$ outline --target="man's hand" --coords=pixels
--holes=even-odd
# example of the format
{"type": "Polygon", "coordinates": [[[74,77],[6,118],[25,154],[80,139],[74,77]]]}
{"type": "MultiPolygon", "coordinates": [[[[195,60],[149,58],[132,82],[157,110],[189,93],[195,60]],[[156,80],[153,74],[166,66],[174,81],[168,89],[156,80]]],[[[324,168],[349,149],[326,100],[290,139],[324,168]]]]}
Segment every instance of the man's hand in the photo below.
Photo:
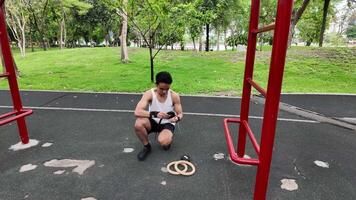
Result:
{"type": "Polygon", "coordinates": [[[176,123],[181,119],[177,116],[175,116],[171,118],[168,120],[172,123],[176,123]]]}
{"type": "Polygon", "coordinates": [[[167,119],[169,118],[169,115],[168,114],[163,112],[159,112],[157,115],[158,118],[167,119]]]}

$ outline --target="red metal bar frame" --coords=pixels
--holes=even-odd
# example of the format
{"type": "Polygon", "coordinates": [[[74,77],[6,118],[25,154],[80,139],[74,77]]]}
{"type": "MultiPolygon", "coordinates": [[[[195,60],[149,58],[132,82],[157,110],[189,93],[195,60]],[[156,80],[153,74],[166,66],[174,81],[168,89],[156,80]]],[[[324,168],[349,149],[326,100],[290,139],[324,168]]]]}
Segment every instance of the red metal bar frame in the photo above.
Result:
{"type": "MultiPolygon", "coordinates": [[[[248,79],[252,79],[253,75],[253,70],[257,40],[257,35],[249,31],[248,40],[245,69],[243,85],[243,89],[241,103],[241,108],[240,117],[241,121],[245,121],[248,122],[249,108],[250,103],[251,87],[250,82],[249,84],[248,79]]],[[[249,30],[258,29],[258,24],[260,4],[260,0],[252,0],[251,9],[250,19],[249,30]]],[[[239,131],[238,141],[237,148],[237,153],[239,157],[243,157],[245,153],[246,135],[246,129],[244,125],[240,122],[239,131]]]]}
{"type": "Polygon", "coordinates": [[[242,122],[246,129],[252,144],[255,150],[258,155],[260,154],[260,147],[250,127],[249,126],[248,122],[244,121],[242,122]]]}
{"type": "Polygon", "coordinates": [[[2,73],[4,74],[0,74],[0,78],[4,77],[8,77],[9,75],[9,73],[2,73]]]}
{"type": "MultiPolygon", "coordinates": [[[[32,113],[32,110],[23,110],[21,99],[17,82],[15,68],[10,46],[8,36],[5,18],[5,13],[4,1],[2,0],[0,2],[0,43],[5,67],[8,81],[12,99],[14,108],[14,112],[11,112],[11,115],[16,113],[16,117],[9,118],[4,120],[0,122],[2,125],[11,121],[16,120],[18,126],[20,137],[22,143],[27,144],[29,140],[26,124],[24,117],[32,113]]],[[[5,114],[5,116],[11,116],[6,114],[5,114]]]]}
{"type": "Polygon", "coordinates": [[[252,32],[256,34],[257,33],[261,33],[273,30],[275,27],[275,23],[274,23],[267,25],[263,27],[261,27],[252,31],[252,32]]]}
{"type": "Polygon", "coordinates": [[[265,98],[267,93],[266,90],[264,89],[251,79],[249,78],[246,80],[258,91],[259,91],[265,98]]]}
{"type": "Polygon", "coordinates": [[[244,77],[243,82],[243,90],[241,104],[240,118],[229,118],[224,120],[224,130],[230,156],[232,160],[238,163],[257,164],[257,170],[254,194],[254,200],[262,200],[266,199],[267,188],[273,149],[276,125],[279,107],[279,103],[286,55],[293,2],[293,0],[278,0],[276,23],[258,29],[258,24],[260,4],[260,0],[252,0],[251,8],[249,30],[248,42],[244,77]],[[270,65],[270,69],[267,88],[267,92],[253,81],[253,72],[255,55],[257,40],[257,34],[265,31],[274,30],[274,38],[270,65]],[[261,136],[261,141],[259,146],[248,124],[248,120],[250,100],[251,90],[252,86],[265,96],[266,100],[263,118],[261,136]],[[259,157],[258,159],[242,159],[245,153],[246,137],[247,132],[255,149],[259,157]],[[239,123],[239,129],[237,147],[237,152],[235,152],[232,140],[228,126],[229,122],[239,123]]]}
{"type": "Polygon", "coordinates": [[[33,113],[33,111],[31,110],[23,110],[19,113],[15,111],[11,112],[10,112],[6,114],[0,116],[0,120],[1,120],[0,122],[0,126],[8,123],[19,119],[29,115],[33,113]],[[10,115],[16,115],[12,117],[8,117],[10,116],[12,116],[10,115]],[[3,118],[7,118],[5,119],[3,118]],[[4,119],[4,120],[3,120],[1,119],[4,119]]]}
{"type": "Polygon", "coordinates": [[[261,150],[259,159],[260,163],[257,170],[254,198],[256,200],[265,199],[267,190],[270,168],[274,143],[276,125],[277,121],[282,83],[287,49],[288,45],[288,40],[291,18],[293,4],[293,0],[278,0],[276,19],[273,44],[267,90],[267,95],[265,105],[261,136],[261,150]]]}
{"type": "MultiPolygon", "coordinates": [[[[256,165],[260,164],[258,159],[240,157],[236,152],[234,148],[234,147],[230,131],[228,125],[230,123],[235,123],[242,124],[240,120],[240,118],[227,118],[225,119],[224,120],[224,131],[227,144],[229,153],[231,160],[239,164],[256,165]]],[[[257,142],[253,134],[249,134],[251,140],[254,145],[255,149],[257,154],[259,154],[259,147],[257,142]],[[255,146],[256,144],[256,148],[255,146]]],[[[250,130],[249,128],[248,126],[248,130],[250,130]]]]}

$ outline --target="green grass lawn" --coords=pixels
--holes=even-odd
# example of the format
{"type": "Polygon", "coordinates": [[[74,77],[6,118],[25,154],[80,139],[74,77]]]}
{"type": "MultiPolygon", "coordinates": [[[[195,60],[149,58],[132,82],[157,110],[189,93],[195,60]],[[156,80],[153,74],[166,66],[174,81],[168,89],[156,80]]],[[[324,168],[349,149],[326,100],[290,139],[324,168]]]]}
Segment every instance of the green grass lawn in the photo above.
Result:
{"type": "MultiPolygon", "coordinates": [[[[20,89],[81,91],[122,92],[141,92],[153,86],[150,81],[150,72],[148,50],[139,48],[129,48],[129,55],[131,62],[123,65],[119,60],[120,48],[78,48],[64,50],[54,49],[47,51],[38,50],[34,52],[27,52],[26,58],[21,58],[18,51],[14,51],[15,60],[21,72],[21,76],[19,79],[20,89]]],[[[245,52],[239,51],[201,52],[182,51],[161,51],[155,59],[155,72],[165,70],[172,73],[174,81],[172,85],[173,89],[183,94],[235,95],[241,94],[245,52]]],[[[331,93],[356,93],[356,48],[308,48],[292,47],[288,52],[283,83],[283,92],[301,92],[306,93],[310,92],[331,93]]],[[[261,86],[266,87],[271,50],[257,52],[256,57],[254,78],[261,86]]],[[[0,88],[4,89],[8,88],[6,79],[0,79],[0,88]]]]}

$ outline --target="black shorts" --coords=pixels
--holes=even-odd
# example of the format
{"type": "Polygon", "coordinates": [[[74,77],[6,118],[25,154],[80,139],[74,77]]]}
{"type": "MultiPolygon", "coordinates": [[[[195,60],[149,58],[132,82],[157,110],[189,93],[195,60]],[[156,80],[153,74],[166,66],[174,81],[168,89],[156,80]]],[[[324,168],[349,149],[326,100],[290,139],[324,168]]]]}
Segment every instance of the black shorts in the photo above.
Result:
{"type": "Polygon", "coordinates": [[[169,123],[162,124],[158,124],[156,121],[151,118],[150,117],[151,130],[150,129],[149,133],[156,132],[160,133],[163,129],[167,129],[171,131],[173,133],[174,133],[175,127],[173,124],[169,123]]]}

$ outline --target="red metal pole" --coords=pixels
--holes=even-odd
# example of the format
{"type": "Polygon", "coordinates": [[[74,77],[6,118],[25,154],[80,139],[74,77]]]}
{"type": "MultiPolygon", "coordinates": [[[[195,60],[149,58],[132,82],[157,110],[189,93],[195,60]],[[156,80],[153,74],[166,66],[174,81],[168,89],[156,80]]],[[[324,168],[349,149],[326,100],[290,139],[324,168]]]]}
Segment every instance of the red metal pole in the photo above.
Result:
{"type": "Polygon", "coordinates": [[[272,55],[270,66],[270,70],[268,82],[266,103],[265,106],[261,137],[260,154],[259,158],[260,162],[257,172],[254,196],[254,200],[262,200],[266,198],[267,188],[273,149],[276,125],[279,107],[280,96],[283,76],[286,54],[288,43],[288,39],[291,17],[291,13],[293,4],[293,0],[279,0],[277,8],[276,26],[275,27],[272,55]]]}
{"type": "MultiPolygon", "coordinates": [[[[18,83],[17,85],[16,75],[13,57],[12,58],[11,49],[9,43],[8,35],[6,25],[4,8],[5,10],[4,4],[1,5],[0,12],[0,39],[1,49],[4,61],[5,69],[6,67],[6,72],[9,73],[8,80],[12,98],[13,102],[14,110],[16,110],[19,114],[21,110],[22,112],[22,104],[19,92],[18,83]]],[[[22,143],[27,144],[29,141],[25,119],[22,117],[17,120],[17,123],[20,134],[20,136],[22,143]]]]}
{"type": "MultiPolygon", "coordinates": [[[[255,57],[256,45],[257,35],[251,31],[258,28],[259,11],[260,5],[260,0],[251,0],[251,7],[250,20],[249,29],[248,42],[246,58],[245,71],[243,83],[243,90],[241,104],[241,109],[240,116],[241,122],[248,121],[249,110],[251,90],[251,86],[248,80],[253,78],[253,70],[255,57]]],[[[237,153],[239,157],[243,157],[245,153],[246,137],[246,130],[244,124],[240,123],[237,149],[237,153]]]]}

